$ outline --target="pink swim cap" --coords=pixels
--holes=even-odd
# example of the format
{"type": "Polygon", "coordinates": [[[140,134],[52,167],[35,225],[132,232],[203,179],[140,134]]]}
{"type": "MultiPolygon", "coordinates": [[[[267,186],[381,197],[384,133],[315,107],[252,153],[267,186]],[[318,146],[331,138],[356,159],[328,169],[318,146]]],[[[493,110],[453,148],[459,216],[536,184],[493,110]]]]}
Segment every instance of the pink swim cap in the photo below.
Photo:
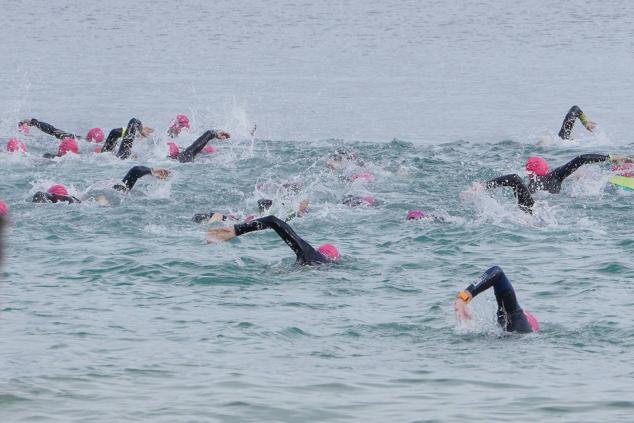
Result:
{"type": "Polygon", "coordinates": [[[202,151],[205,153],[213,153],[217,152],[217,150],[214,146],[210,145],[208,145],[204,147],[202,151]]]}
{"type": "Polygon", "coordinates": [[[93,128],[88,131],[86,138],[89,141],[93,141],[97,143],[103,142],[104,138],[104,134],[101,128],[93,128]]]}
{"type": "Polygon", "coordinates": [[[545,176],[548,172],[549,167],[547,161],[543,158],[539,156],[532,156],[527,160],[526,165],[526,170],[534,173],[540,176],[545,176]]]}
{"type": "Polygon", "coordinates": [[[53,185],[48,189],[48,193],[52,194],[56,194],[62,196],[68,196],[69,194],[65,186],[60,184],[56,184],[54,185],[53,185]]]}
{"type": "Polygon", "coordinates": [[[5,201],[0,200],[0,216],[7,216],[8,214],[8,207],[5,201]]]}
{"type": "Polygon", "coordinates": [[[27,123],[23,122],[24,123],[20,123],[18,126],[19,131],[25,134],[28,134],[30,130],[30,129],[27,123]]]}
{"type": "Polygon", "coordinates": [[[7,147],[6,147],[8,152],[26,152],[26,145],[16,138],[10,138],[7,143],[7,147]]]}
{"type": "Polygon", "coordinates": [[[351,176],[352,181],[354,181],[358,179],[364,180],[370,182],[374,181],[374,176],[370,173],[366,172],[362,172],[362,173],[355,174],[351,176]]]}
{"type": "Polygon", "coordinates": [[[179,152],[179,148],[174,142],[170,142],[167,144],[169,148],[169,157],[175,159],[178,157],[180,150],[179,152]]]}
{"type": "Polygon", "coordinates": [[[411,220],[420,219],[426,217],[427,215],[424,211],[418,210],[409,210],[407,214],[407,220],[411,220]]]}
{"type": "Polygon", "coordinates": [[[334,245],[327,243],[320,246],[319,247],[317,251],[330,259],[335,261],[340,259],[340,255],[338,250],[334,245]]]}
{"type": "Polygon", "coordinates": [[[524,309],[524,313],[527,318],[528,321],[532,328],[533,332],[537,332],[540,330],[540,326],[536,318],[529,312],[525,310],[524,309]]]}
{"type": "Polygon", "coordinates": [[[75,153],[75,154],[79,154],[79,149],[76,140],[73,138],[68,137],[63,139],[62,139],[61,143],[60,143],[58,151],[58,155],[59,157],[63,156],[69,152],[69,151],[75,153]]]}
{"type": "Polygon", "coordinates": [[[175,119],[175,124],[178,124],[179,127],[183,128],[190,128],[190,124],[189,119],[186,115],[182,114],[178,114],[175,119]]]}

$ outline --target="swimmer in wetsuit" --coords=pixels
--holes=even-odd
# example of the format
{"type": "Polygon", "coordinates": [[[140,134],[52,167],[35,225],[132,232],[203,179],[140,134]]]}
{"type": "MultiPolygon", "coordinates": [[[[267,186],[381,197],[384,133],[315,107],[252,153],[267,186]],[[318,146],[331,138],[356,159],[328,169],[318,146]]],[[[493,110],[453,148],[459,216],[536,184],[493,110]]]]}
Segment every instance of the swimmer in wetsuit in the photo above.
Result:
{"type": "MultiPolygon", "coordinates": [[[[152,128],[145,126],[137,118],[132,118],[129,122],[124,131],[122,127],[121,141],[119,149],[115,155],[121,159],[125,159],[129,158],[134,141],[137,136],[147,137],[154,131],[152,128]]],[[[111,147],[105,144],[102,148],[102,152],[107,151],[106,147],[111,147]]],[[[113,144],[112,148],[114,148],[113,144]]]]}
{"type": "Polygon", "coordinates": [[[340,259],[339,253],[335,246],[331,244],[323,244],[317,249],[313,248],[310,244],[297,235],[289,225],[280,219],[274,216],[268,216],[256,219],[248,223],[237,224],[231,227],[216,228],[208,230],[207,238],[209,243],[221,241],[227,241],[244,234],[250,232],[268,229],[272,229],[286,242],[296,255],[298,264],[303,265],[311,265],[335,262],[340,259]]]}
{"type": "MultiPolygon", "coordinates": [[[[134,186],[139,178],[151,174],[160,179],[165,179],[170,176],[170,171],[162,168],[151,168],[143,166],[134,166],[127,172],[122,181],[122,184],[115,184],[112,188],[115,190],[125,192],[130,191],[134,186]]],[[[78,203],[82,203],[79,199],[69,194],[67,188],[63,185],[57,184],[50,187],[47,192],[40,191],[35,193],[31,202],[42,203],[55,203],[59,202],[78,203]]],[[[105,196],[99,196],[95,199],[100,203],[107,203],[105,196]]]]}
{"type": "Polygon", "coordinates": [[[539,323],[532,314],[522,309],[518,304],[514,289],[509,281],[500,267],[494,266],[483,273],[475,282],[471,284],[464,290],[459,292],[454,303],[454,307],[457,319],[461,321],[471,319],[472,315],[469,309],[468,304],[474,297],[493,286],[498,307],[497,314],[497,321],[504,331],[510,332],[527,333],[535,332],[539,331],[539,323]]]}
{"type": "Polygon", "coordinates": [[[596,123],[588,119],[582,110],[575,104],[568,112],[565,117],[560,130],[558,134],[559,137],[565,140],[570,140],[573,127],[576,120],[578,118],[582,124],[588,131],[592,132],[596,128],[596,123]]]}
{"type": "Polygon", "coordinates": [[[190,129],[190,124],[189,119],[186,115],[182,114],[178,114],[175,118],[172,123],[168,129],[167,133],[170,138],[176,138],[184,128],[190,129]]]}
{"type": "Polygon", "coordinates": [[[168,144],[170,149],[170,157],[177,160],[182,163],[187,162],[192,162],[196,156],[204,149],[208,142],[214,139],[226,140],[230,138],[230,133],[220,130],[207,130],[186,149],[180,153],[178,146],[173,142],[168,144]]]}
{"type": "Polygon", "coordinates": [[[555,194],[560,192],[563,181],[583,165],[588,164],[609,161],[613,163],[625,163],[633,161],[628,157],[619,155],[585,154],[576,157],[567,163],[550,171],[547,161],[543,158],[538,156],[531,157],[527,160],[526,169],[529,173],[529,182],[526,186],[518,174],[511,174],[498,177],[487,181],[484,185],[486,188],[507,187],[513,188],[514,194],[518,201],[519,207],[526,212],[531,213],[531,208],[535,204],[531,194],[536,192],[542,190],[555,194]]]}

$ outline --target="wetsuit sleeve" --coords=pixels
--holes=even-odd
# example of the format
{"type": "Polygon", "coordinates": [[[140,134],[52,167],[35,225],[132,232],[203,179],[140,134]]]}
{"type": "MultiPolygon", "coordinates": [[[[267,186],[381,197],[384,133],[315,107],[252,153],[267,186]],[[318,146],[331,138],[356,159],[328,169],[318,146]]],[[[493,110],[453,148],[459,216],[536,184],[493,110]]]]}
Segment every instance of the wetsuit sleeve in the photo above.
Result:
{"type": "Polygon", "coordinates": [[[39,129],[43,132],[47,134],[51,135],[59,139],[68,138],[66,137],[75,138],[79,138],[75,135],[56,128],[48,123],[40,121],[34,118],[32,118],[29,125],[37,127],[39,129]]]}
{"type": "Polygon", "coordinates": [[[67,196],[55,194],[47,193],[49,198],[53,203],[60,202],[77,203],[81,203],[81,201],[77,198],[73,196],[67,196]]]}
{"type": "Polygon", "coordinates": [[[108,136],[104,143],[103,143],[101,151],[106,152],[113,151],[119,138],[122,138],[124,128],[115,128],[110,131],[108,136]]]}
{"type": "Polygon", "coordinates": [[[178,155],[177,160],[182,163],[185,162],[189,162],[193,161],[197,154],[201,152],[208,142],[217,137],[217,132],[214,130],[207,130],[186,149],[178,155]]]}
{"type": "Polygon", "coordinates": [[[507,187],[512,187],[514,194],[518,201],[518,206],[524,211],[531,214],[531,209],[534,204],[534,201],[528,189],[520,177],[516,174],[509,174],[490,180],[486,182],[486,188],[507,187]]]}
{"type": "Polygon", "coordinates": [[[250,232],[267,229],[272,229],[286,242],[296,255],[298,261],[305,263],[315,261],[315,256],[319,254],[313,247],[296,234],[292,228],[285,222],[274,216],[267,216],[265,217],[256,219],[248,223],[236,224],[234,228],[237,236],[250,232]]]}
{"type": "Polygon", "coordinates": [[[135,118],[132,118],[129,122],[125,131],[125,135],[123,136],[119,150],[116,156],[122,159],[126,159],[130,156],[133,143],[135,138],[142,128],[142,122],[135,118]]]}
{"type": "Polygon", "coordinates": [[[575,122],[578,117],[584,126],[587,124],[587,117],[577,105],[573,105],[566,115],[564,119],[560,130],[558,134],[560,138],[565,140],[569,140],[571,135],[572,130],[575,122]]]}
{"type": "Polygon", "coordinates": [[[593,154],[585,154],[576,157],[569,162],[555,169],[551,173],[552,175],[561,181],[562,181],[576,171],[580,167],[586,164],[588,164],[606,161],[609,159],[609,155],[593,154]]]}
{"type": "Polygon", "coordinates": [[[129,170],[122,180],[125,186],[125,190],[131,190],[136,183],[138,179],[142,177],[152,173],[152,169],[148,167],[144,166],[135,166],[129,170]]]}

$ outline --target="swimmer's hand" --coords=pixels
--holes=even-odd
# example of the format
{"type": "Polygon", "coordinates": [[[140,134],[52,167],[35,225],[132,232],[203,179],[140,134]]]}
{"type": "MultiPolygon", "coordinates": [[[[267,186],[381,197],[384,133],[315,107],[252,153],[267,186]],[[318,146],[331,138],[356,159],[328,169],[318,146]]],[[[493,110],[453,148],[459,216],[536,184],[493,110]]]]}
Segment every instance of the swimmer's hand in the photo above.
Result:
{"type": "Polygon", "coordinates": [[[457,320],[461,322],[464,321],[471,320],[473,316],[471,311],[467,303],[462,298],[457,298],[454,303],[454,308],[457,320]]]}
{"type": "Polygon", "coordinates": [[[230,134],[228,132],[221,130],[220,130],[216,132],[216,138],[221,140],[225,140],[230,138],[230,134]]]}
{"type": "Polygon", "coordinates": [[[300,202],[298,210],[298,215],[301,216],[306,213],[309,205],[309,199],[305,199],[300,202]]]}
{"type": "Polygon", "coordinates": [[[593,132],[597,125],[596,122],[589,120],[587,120],[584,124],[584,126],[588,131],[593,132]]]}
{"type": "Polygon", "coordinates": [[[23,126],[21,125],[26,125],[31,126],[32,120],[31,118],[28,118],[23,120],[18,123],[18,127],[23,126]]]}
{"type": "Polygon", "coordinates": [[[161,168],[152,168],[151,172],[153,176],[159,179],[165,179],[171,176],[171,171],[167,169],[161,168]]]}
{"type": "Polygon", "coordinates": [[[154,132],[154,129],[148,126],[146,126],[144,125],[141,130],[141,136],[143,137],[147,137],[154,132]]]}
{"type": "Polygon", "coordinates": [[[207,233],[207,243],[216,243],[230,240],[236,237],[235,229],[232,225],[231,227],[227,227],[215,228],[209,229],[207,233]]]}
{"type": "Polygon", "coordinates": [[[613,163],[632,163],[632,158],[628,157],[629,156],[614,154],[610,154],[609,156],[609,160],[613,163]]]}
{"type": "MultiPolygon", "coordinates": [[[[223,215],[220,213],[214,212],[209,219],[208,222],[213,222],[222,221],[223,219],[223,215]]],[[[231,229],[233,229],[232,227],[231,229]]]]}

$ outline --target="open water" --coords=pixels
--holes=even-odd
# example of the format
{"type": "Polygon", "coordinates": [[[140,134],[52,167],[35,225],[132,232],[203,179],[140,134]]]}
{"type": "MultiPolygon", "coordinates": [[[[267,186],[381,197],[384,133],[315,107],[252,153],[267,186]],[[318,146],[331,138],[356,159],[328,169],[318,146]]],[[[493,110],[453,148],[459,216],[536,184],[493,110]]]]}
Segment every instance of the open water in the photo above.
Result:
{"type": "Polygon", "coordinates": [[[554,167],[584,152],[634,154],[631,136],[634,7],[628,2],[393,2],[129,2],[1,1],[0,23],[0,141],[18,135],[30,148],[25,156],[0,152],[0,197],[9,203],[11,218],[0,284],[0,420],[10,422],[49,421],[283,421],[633,421],[634,409],[633,239],[632,193],[608,189],[609,168],[592,164],[568,179],[560,196],[540,192],[533,217],[519,211],[509,191],[473,192],[471,183],[522,169],[527,156],[544,155],[554,167]],[[339,265],[296,268],[291,250],[272,233],[258,232],[218,246],[205,244],[205,226],[191,223],[193,213],[215,211],[252,214],[260,197],[273,198],[278,216],[289,214],[302,198],[310,198],[310,213],[290,223],[310,243],[334,242],[344,257],[339,265]],[[135,142],[136,158],[127,161],[91,153],[92,145],[81,142],[81,155],[45,161],[40,155],[57,149],[55,140],[33,128],[28,136],[17,133],[16,123],[31,116],[81,134],[96,125],[108,129],[124,125],[132,115],[157,129],[152,139],[135,142]],[[456,294],[492,264],[501,266],[514,284],[521,304],[540,319],[542,332],[525,336],[503,335],[496,326],[494,296],[488,291],[472,302],[476,320],[469,327],[456,324],[451,306],[456,294]],[[210,126],[231,131],[231,142],[215,142],[218,152],[185,165],[166,159],[165,130],[176,113],[188,113],[193,127],[176,141],[184,147],[210,126]],[[127,196],[108,192],[112,205],[100,206],[89,198],[116,182],[135,164],[170,168],[174,175],[165,182],[145,176],[127,196]],[[564,143],[553,137],[570,105],[577,104],[600,126],[594,135],[576,127],[574,142],[564,143]],[[32,194],[60,182],[86,201],[75,205],[29,203],[32,194]],[[329,154],[344,146],[366,161],[363,170],[352,164],[333,172],[324,166],[329,154]],[[447,223],[406,222],[406,211],[417,207],[444,217],[447,223]],[[378,206],[350,208],[340,202],[347,194],[376,196],[378,206]],[[375,174],[374,182],[348,182],[344,177],[362,170],[375,174]],[[303,184],[299,193],[288,193],[278,185],[289,181],[303,184]]]}

